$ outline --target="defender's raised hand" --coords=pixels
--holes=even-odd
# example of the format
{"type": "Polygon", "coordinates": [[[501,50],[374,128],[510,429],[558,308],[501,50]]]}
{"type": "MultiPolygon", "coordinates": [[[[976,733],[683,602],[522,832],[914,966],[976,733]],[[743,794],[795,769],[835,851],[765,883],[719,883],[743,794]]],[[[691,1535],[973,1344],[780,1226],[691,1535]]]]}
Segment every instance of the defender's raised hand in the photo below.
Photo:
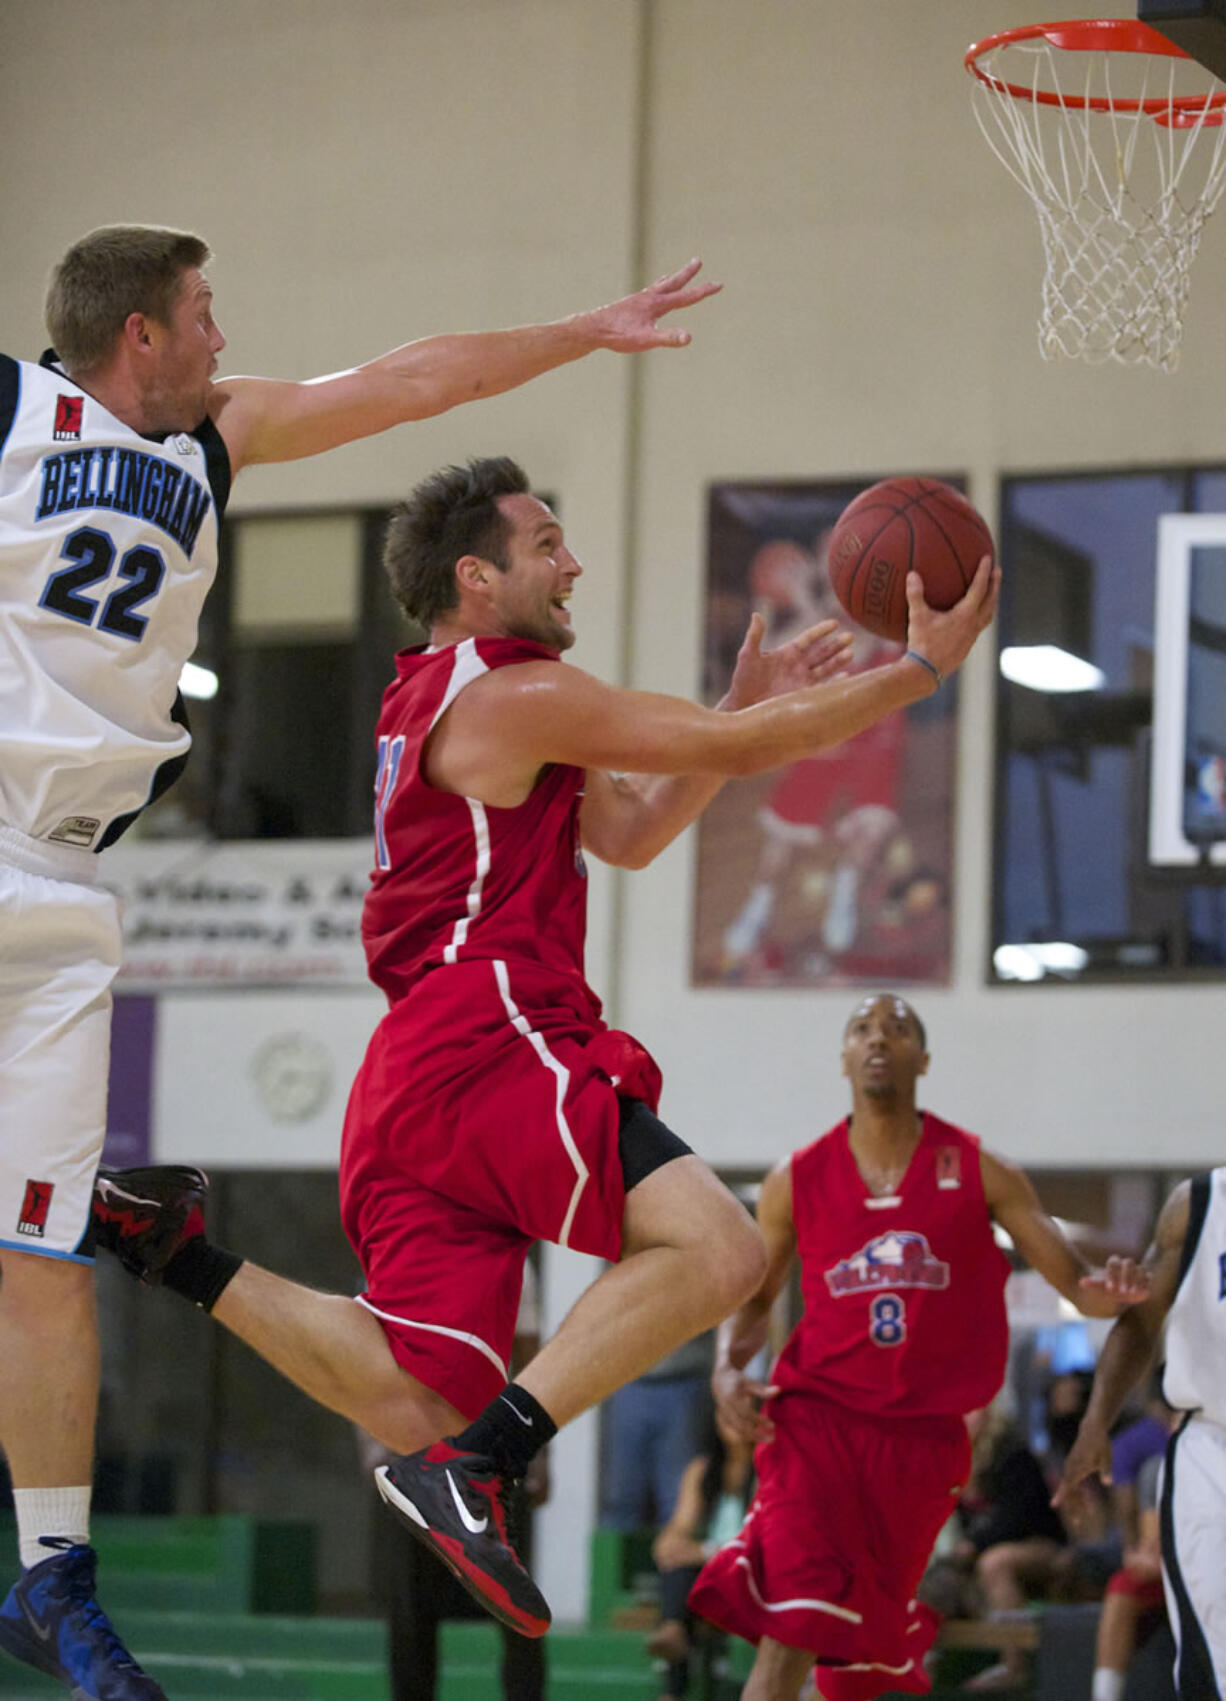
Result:
{"type": "Polygon", "coordinates": [[[691,341],[691,332],[679,327],[661,328],[656,322],[666,314],[692,306],[721,290],[722,284],[711,282],[691,284],[703,263],[696,258],[678,270],[618,301],[578,316],[584,330],[593,339],[593,345],[625,354],[660,347],[684,347],[691,341]]]}

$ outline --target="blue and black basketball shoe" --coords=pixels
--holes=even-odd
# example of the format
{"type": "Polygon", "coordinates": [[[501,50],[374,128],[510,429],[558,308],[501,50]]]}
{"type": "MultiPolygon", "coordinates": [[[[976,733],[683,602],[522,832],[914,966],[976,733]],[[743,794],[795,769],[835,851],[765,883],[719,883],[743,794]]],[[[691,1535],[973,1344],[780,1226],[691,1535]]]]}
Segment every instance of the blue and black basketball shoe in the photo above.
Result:
{"type": "MultiPolygon", "coordinates": [[[[162,1688],[135,1662],[94,1597],[97,1557],[90,1545],[64,1545],[47,1559],[23,1573],[0,1607],[0,1647],[13,1656],[64,1684],[74,1701],[168,1701],[162,1688]]],[[[45,1537],[42,1545],[54,1548],[61,1545],[45,1537]]]]}

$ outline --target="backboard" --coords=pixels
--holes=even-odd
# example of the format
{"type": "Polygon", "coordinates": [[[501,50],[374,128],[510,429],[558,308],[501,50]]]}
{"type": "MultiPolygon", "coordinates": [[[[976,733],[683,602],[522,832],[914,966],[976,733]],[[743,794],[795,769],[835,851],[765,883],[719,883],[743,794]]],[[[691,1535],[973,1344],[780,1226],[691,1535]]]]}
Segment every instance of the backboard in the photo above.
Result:
{"type": "Polygon", "coordinates": [[[1149,863],[1157,869],[1210,877],[1226,867],[1226,514],[1165,515],[1159,519],[1156,582],[1153,729],[1150,792],[1149,863]]]}
{"type": "Polygon", "coordinates": [[[1219,79],[1226,81],[1226,0],[1138,0],[1138,18],[1159,31],[1184,51],[1199,61],[1219,79]]]}

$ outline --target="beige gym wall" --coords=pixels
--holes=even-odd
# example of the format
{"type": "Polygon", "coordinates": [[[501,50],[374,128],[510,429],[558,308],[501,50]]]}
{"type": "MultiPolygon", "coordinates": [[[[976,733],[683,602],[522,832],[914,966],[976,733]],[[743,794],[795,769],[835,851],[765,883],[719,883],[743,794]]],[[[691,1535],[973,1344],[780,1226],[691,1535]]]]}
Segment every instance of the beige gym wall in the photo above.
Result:
{"type": "MultiPolygon", "coordinates": [[[[184,224],[208,235],[228,369],[302,378],[357,362],[412,336],[553,317],[598,302],[699,252],[726,294],[690,315],[694,347],[632,363],[603,353],[514,394],[299,465],[248,471],[237,489],[236,512],[388,500],[442,460],[510,449],[561,502],[572,540],[589,567],[579,591],[577,661],[608,678],[692,695],[698,684],[706,486],[712,479],[964,468],[990,512],[1000,471],[1226,457],[1221,311],[1226,213],[1211,225],[1193,280],[1184,365],[1176,376],[1040,362],[1033,337],[1041,261],[1032,213],[974,128],[961,52],[973,37],[1079,7],[959,0],[352,0],[344,8],[317,0],[11,0],[0,24],[0,109],[7,165],[0,183],[0,348],[36,355],[45,272],[68,241],[95,224],[129,219],[184,224]]],[[[1221,1150],[1212,1056],[1226,1000],[1219,988],[985,989],[991,778],[991,656],[985,648],[965,673],[958,820],[956,985],[918,998],[933,1039],[932,1104],[1025,1160],[1084,1164],[1203,1161],[1221,1150]]],[[[847,994],[691,992],[687,985],[692,846],[684,839],[649,872],[596,879],[593,972],[616,1020],[642,1033],[667,1069],[665,1113],[702,1151],[723,1164],[762,1165],[832,1121],[845,1103],[835,1061],[847,994]]],[[[164,999],[160,1150],[210,1162],[329,1162],[340,1105],[287,1143],[244,1092],[242,1067],[221,1081],[200,1036],[236,1057],[288,1022],[317,1029],[336,1049],[338,1079],[350,1073],[379,1000],[242,994],[164,999]]]]}

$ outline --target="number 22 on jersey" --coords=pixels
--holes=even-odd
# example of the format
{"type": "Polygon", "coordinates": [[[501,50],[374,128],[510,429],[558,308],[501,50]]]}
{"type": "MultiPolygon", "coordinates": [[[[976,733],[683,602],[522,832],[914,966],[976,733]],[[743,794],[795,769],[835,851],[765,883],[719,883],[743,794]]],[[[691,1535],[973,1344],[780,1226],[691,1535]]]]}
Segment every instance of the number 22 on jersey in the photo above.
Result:
{"type": "Polygon", "coordinates": [[[87,525],[68,535],[60,555],[71,563],[50,573],[40,599],[40,605],[64,617],[137,642],[143,637],[149,618],[135,611],[159,592],[165,575],[165,562],[158,550],[147,544],[134,545],[121,557],[117,573],[126,583],[111,592],[104,602],[83,592],[109,576],[116,552],[114,543],[106,533],[87,525]]]}

